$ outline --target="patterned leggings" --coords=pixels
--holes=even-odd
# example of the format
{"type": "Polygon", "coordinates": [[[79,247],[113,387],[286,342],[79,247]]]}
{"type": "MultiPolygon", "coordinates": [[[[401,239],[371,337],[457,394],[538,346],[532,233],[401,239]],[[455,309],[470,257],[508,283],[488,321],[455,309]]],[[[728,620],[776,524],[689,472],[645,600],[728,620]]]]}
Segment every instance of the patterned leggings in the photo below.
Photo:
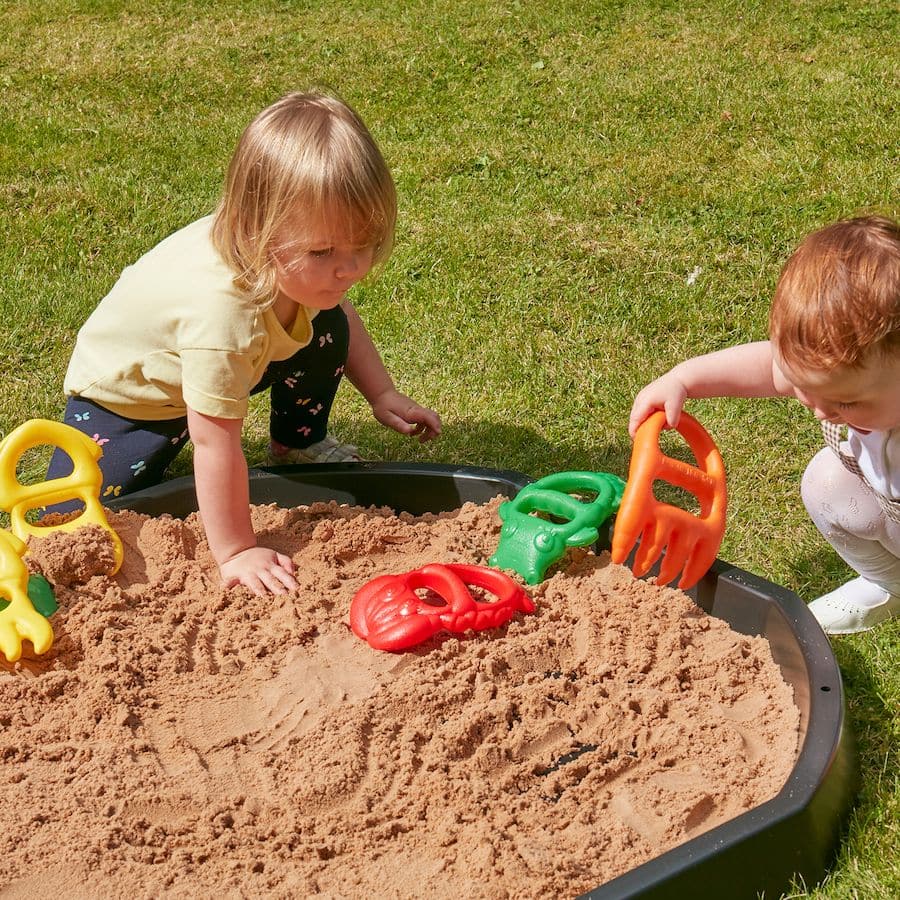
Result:
{"type": "MultiPolygon", "coordinates": [[[[314,330],[311,342],[288,359],[270,363],[252,393],[270,389],[270,435],[276,441],[289,447],[303,448],[324,439],[332,406],[343,375],[349,346],[349,328],[344,310],[339,307],[321,311],[313,321],[314,330]]],[[[63,421],[86,434],[104,449],[99,465],[103,474],[101,499],[130,493],[162,482],[168,467],[189,438],[186,417],[162,421],[134,420],[119,416],[91,401],[78,397],[69,397],[67,402],[63,421]]],[[[73,469],[69,455],[57,447],[50,461],[46,479],[67,476],[73,469]]],[[[78,502],[54,505],[51,511],[64,512],[80,507],[78,502]]]]}

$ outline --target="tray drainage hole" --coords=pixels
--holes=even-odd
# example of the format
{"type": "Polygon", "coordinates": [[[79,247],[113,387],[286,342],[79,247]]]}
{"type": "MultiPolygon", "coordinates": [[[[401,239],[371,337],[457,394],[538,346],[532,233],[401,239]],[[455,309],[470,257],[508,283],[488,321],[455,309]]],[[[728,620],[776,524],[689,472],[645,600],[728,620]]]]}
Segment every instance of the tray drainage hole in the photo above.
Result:
{"type": "Polygon", "coordinates": [[[820,687],[821,692],[830,692],[831,690],[830,686],[825,685],[820,687]]]}

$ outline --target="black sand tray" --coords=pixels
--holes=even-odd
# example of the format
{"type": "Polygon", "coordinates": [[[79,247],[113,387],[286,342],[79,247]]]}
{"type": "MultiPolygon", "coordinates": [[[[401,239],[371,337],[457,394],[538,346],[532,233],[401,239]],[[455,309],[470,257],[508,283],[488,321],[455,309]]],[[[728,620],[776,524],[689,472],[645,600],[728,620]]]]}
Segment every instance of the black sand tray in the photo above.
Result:
{"type": "MultiPolygon", "coordinates": [[[[689,594],[704,610],[724,620],[739,633],[765,636],[800,711],[801,750],[789,778],[777,797],[637,867],[582,896],[591,900],[711,898],[776,898],[789,891],[794,878],[811,887],[822,879],[831,863],[857,789],[858,767],[851,734],[846,723],[841,675],[828,640],[800,598],[783,588],[719,560],[689,594]]],[[[424,464],[356,463],[302,465],[250,471],[250,502],[292,507],[323,500],[362,506],[385,506],[414,514],[455,510],[464,502],[485,502],[498,495],[512,497],[532,479],[514,471],[424,464]]],[[[185,516],[197,508],[193,478],[179,478],[107,503],[112,508],[128,508],[151,515],[185,516]]]]}

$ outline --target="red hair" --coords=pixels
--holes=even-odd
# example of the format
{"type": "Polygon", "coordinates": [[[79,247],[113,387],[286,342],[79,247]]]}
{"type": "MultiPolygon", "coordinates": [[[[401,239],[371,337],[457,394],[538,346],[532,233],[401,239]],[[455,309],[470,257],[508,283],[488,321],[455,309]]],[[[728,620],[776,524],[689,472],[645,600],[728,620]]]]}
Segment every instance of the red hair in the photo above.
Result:
{"type": "Polygon", "coordinates": [[[865,364],[873,351],[887,355],[900,351],[900,225],[885,216],[865,216],[838,222],[814,232],[805,238],[783,267],[770,309],[769,322],[770,337],[778,353],[788,365],[803,369],[828,370],[841,366],[857,367],[865,364]]]}

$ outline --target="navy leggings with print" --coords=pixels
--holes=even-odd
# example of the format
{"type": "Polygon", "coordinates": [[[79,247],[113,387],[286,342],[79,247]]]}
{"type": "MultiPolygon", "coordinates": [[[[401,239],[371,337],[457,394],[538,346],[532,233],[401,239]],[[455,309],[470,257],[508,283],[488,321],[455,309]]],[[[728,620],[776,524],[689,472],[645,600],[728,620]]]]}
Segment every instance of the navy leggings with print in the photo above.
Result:
{"type": "MultiPolygon", "coordinates": [[[[320,311],[313,321],[313,337],[308,345],[286,360],[270,363],[252,394],[270,388],[270,434],[273,440],[288,447],[303,448],[325,438],[330,413],[344,370],[349,344],[349,328],[344,310],[339,306],[333,309],[320,311]]],[[[103,476],[101,499],[127,494],[162,482],[166,470],[188,439],[187,417],[161,421],[132,420],[117,415],[86,399],[71,396],[67,401],[63,421],[84,433],[101,445],[103,453],[99,463],[103,476]]],[[[73,470],[69,455],[57,448],[50,461],[47,479],[66,476],[73,470]]],[[[79,507],[78,502],[53,505],[53,512],[64,512],[79,507]]]]}

